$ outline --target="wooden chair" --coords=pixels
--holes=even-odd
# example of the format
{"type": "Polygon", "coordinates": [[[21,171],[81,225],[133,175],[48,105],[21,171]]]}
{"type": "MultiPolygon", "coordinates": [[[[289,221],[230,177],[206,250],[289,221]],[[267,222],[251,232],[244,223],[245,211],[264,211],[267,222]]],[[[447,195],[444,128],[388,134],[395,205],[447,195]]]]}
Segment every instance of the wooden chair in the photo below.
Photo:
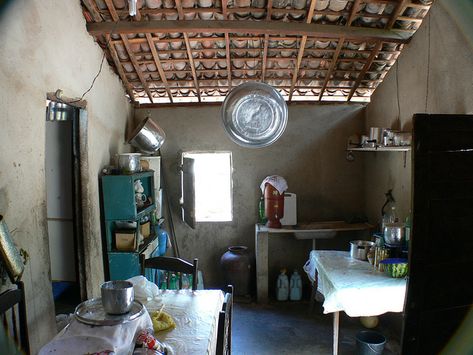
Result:
{"type": "Polygon", "coordinates": [[[232,324],[233,302],[233,286],[228,285],[226,291],[222,308],[219,314],[218,327],[217,339],[216,352],[217,355],[231,355],[231,344],[232,324]]]}
{"type": "MultiPolygon", "coordinates": [[[[193,264],[187,261],[180,258],[172,257],[166,257],[162,256],[145,259],[142,254],[140,263],[141,265],[141,274],[145,276],[145,269],[148,268],[162,270],[170,272],[174,272],[178,273],[179,279],[179,288],[182,288],[182,274],[187,274],[192,275],[192,290],[197,290],[197,279],[198,259],[194,259],[193,264]]],[[[169,286],[170,277],[167,277],[167,286],[169,286]]]]}
{"type": "Polygon", "coordinates": [[[24,289],[24,285],[22,281],[18,281],[16,284],[18,289],[10,289],[0,294],[0,313],[2,316],[3,325],[8,332],[13,338],[22,351],[28,355],[30,354],[27,323],[25,298],[24,289]],[[11,318],[9,321],[7,315],[11,314],[11,318]],[[18,308],[18,319],[16,313],[16,308],[18,308]],[[17,327],[17,319],[19,323],[17,327]]]}

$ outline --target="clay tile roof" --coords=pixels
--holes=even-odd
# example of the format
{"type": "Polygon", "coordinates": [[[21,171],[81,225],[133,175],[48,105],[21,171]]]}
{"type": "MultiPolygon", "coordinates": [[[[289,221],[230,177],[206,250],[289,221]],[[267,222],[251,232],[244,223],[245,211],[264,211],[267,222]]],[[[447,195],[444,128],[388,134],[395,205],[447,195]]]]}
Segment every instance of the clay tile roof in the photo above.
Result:
{"type": "Polygon", "coordinates": [[[120,77],[131,101],[142,104],[222,101],[230,89],[244,82],[263,81],[277,88],[288,101],[366,102],[394,64],[401,51],[417,30],[432,4],[433,0],[137,0],[137,15],[129,16],[128,0],[82,0],[83,10],[89,32],[103,48],[109,62],[120,77]]]}

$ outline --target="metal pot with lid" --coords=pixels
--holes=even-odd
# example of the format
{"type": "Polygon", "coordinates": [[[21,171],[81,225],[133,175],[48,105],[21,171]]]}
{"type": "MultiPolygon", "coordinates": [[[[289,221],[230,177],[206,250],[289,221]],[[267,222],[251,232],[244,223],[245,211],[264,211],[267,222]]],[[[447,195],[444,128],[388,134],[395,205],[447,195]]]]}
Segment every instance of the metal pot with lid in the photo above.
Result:
{"type": "Polygon", "coordinates": [[[374,242],[363,240],[353,240],[355,241],[350,241],[350,257],[354,259],[363,260],[367,260],[367,256],[368,252],[370,249],[374,244],[374,242]]]}

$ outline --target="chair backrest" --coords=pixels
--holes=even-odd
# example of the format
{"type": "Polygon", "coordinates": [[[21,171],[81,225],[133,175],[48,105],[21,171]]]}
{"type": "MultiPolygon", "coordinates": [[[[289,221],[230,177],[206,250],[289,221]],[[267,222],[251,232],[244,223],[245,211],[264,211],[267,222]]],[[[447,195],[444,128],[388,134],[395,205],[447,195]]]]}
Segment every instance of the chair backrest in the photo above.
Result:
{"type": "MultiPolygon", "coordinates": [[[[179,280],[179,288],[182,288],[182,275],[185,274],[192,275],[192,289],[195,290],[197,289],[197,279],[198,259],[194,259],[193,264],[187,261],[180,258],[172,257],[166,257],[162,256],[145,259],[143,254],[141,257],[141,274],[145,275],[145,268],[164,270],[162,271],[174,272],[178,274],[179,280]]],[[[167,285],[169,288],[170,277],[167,277],[167,285]]]]}
{"type": "Polygon", "coordinates": [[[22,281],[18,281],[16,284],[18,289],[10,289],[0,294],[0,314],[2,317],[3,324],[5,328],[13,338],[22,351],[29,355],[30,351],[29,344],[26,313],[25,297],[24,292],[24,286],[22,281]],[[16,306],[18,309],[18,319],[16,313],[16,306]],[[8,317],[9,313],[11,317],[9,321],[8,317]],[[17,326],[17,319],[19,323],[17,326]]]}
{"type": "Polygon", "coordinates": [[[229,285],[228,284],[224,298],[224,302],[221,310],[219,314],[218,326],[217,337],[217,342],[216,355],[231,355],[231,344],[232,324],[233,302],[233,286],[229,285]]]}

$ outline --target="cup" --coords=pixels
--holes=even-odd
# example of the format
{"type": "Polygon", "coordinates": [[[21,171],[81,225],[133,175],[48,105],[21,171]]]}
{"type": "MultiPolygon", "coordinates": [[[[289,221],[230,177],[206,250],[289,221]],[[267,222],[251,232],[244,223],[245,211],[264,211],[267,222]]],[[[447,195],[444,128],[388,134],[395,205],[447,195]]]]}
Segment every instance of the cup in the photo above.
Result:
{"type": "Polygon", "coordinates": [[[138,207],[142,207],[146,201],[147,200],[147,196],[143,193],[135,193],[135,200],[138,207]]]}
{"type": "Polygon", "coordinates": [[[133,284],[128,281],[116,280],[114,281],[109,281],[102,284],[101,287],[102,304],[104,309],[106,313],[119,315],[120,314],[124,314],[130,311],[134,300],[134,293],[133,284]]]}

